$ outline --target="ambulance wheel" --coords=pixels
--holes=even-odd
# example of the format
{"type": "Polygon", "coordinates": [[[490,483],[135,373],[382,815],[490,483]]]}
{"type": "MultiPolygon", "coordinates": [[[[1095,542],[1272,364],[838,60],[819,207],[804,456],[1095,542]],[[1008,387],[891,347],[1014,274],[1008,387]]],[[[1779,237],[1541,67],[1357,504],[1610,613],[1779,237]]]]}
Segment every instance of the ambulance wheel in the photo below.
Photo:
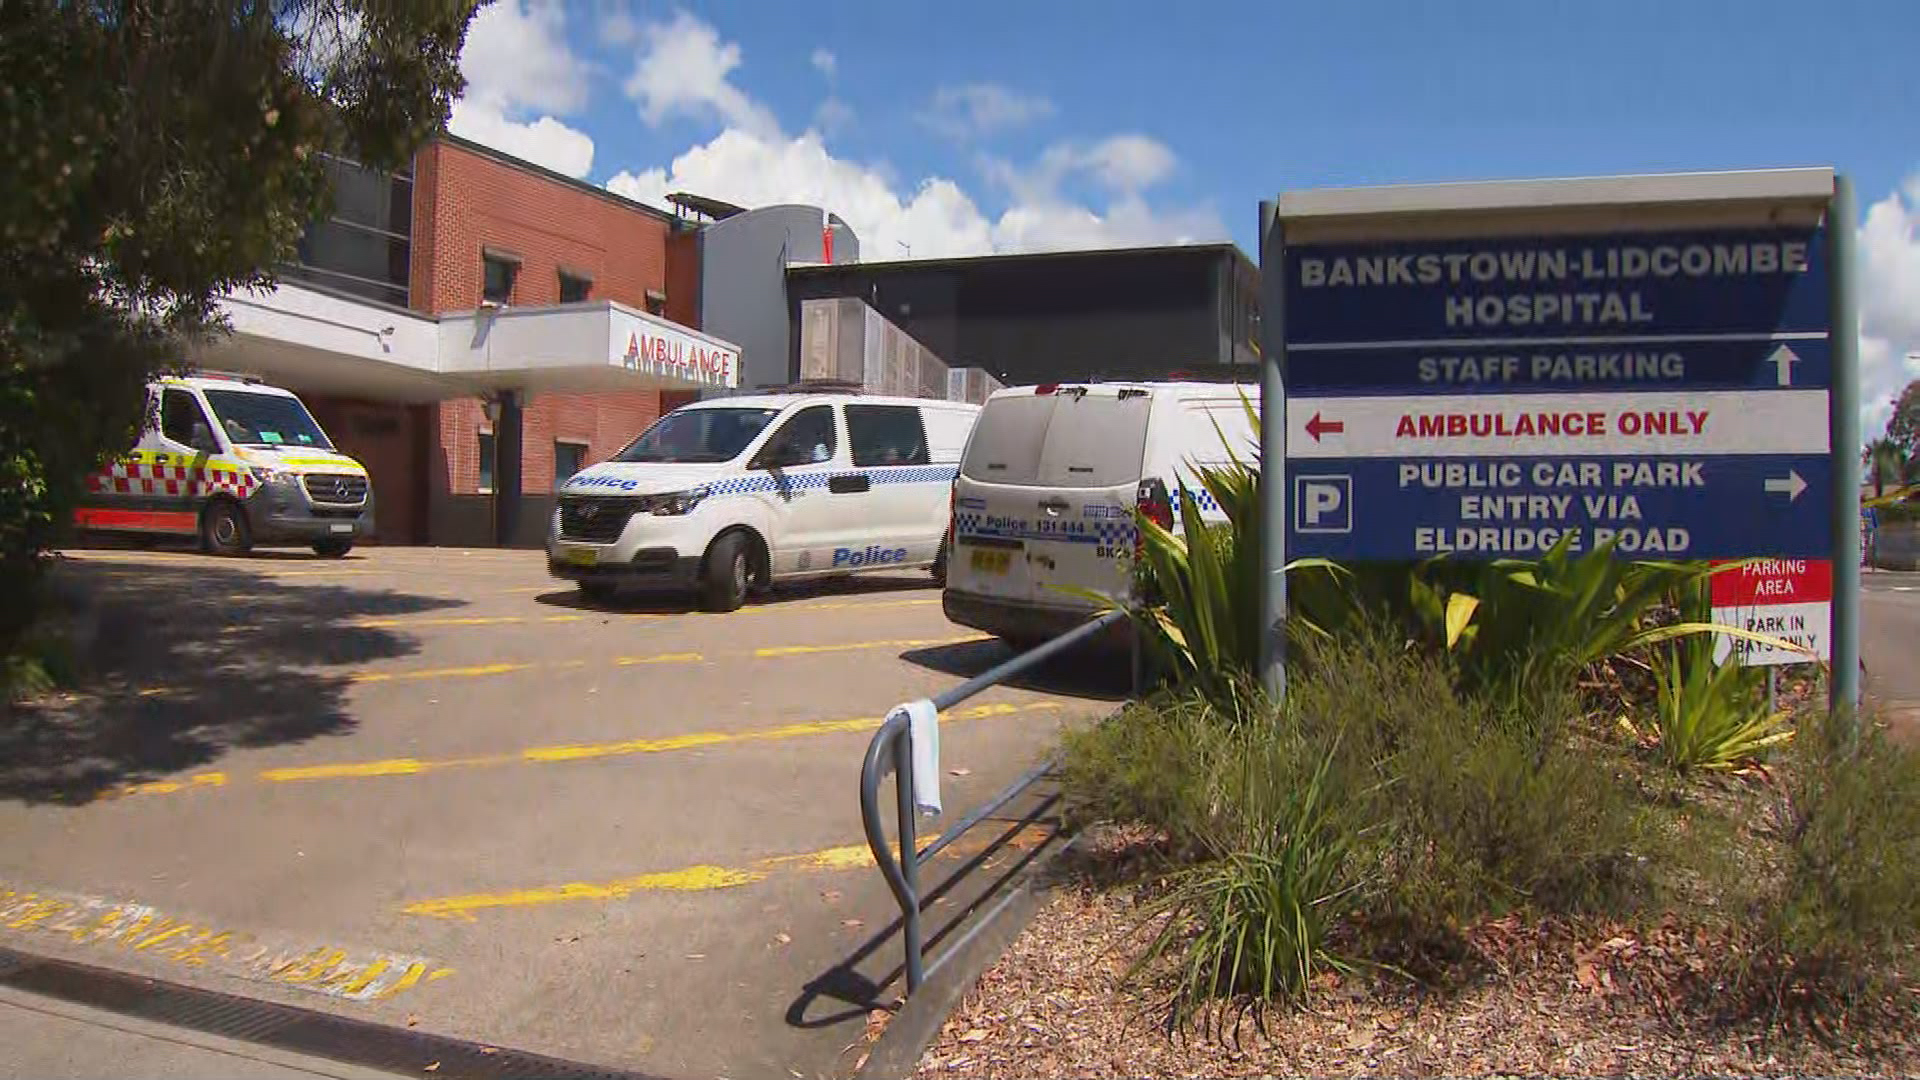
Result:
{"type": "Polygon", "coordinates": [[[738,609],[745,603],[752,576],[752,552],[746,534],[734,531],[721,537],[709,548],[704,571],[703,590],[705,605],[711,612],[730,612],[738,609]]]}
{"type": "Polygon", "coordinates": [[[345,556],[353,548],[353,541],[346,539],[327,538],[314,541],[311,547],[318,556],[338,558],[345,556]]]}
{"type": "Polygon", "coordinates": [[[244,555],[251,549],[250,531],[243,510],[236,504],[223,499],[210,504],[202,515],[201,530],[201,544],[205,552],[221,555],[244,555]]]}

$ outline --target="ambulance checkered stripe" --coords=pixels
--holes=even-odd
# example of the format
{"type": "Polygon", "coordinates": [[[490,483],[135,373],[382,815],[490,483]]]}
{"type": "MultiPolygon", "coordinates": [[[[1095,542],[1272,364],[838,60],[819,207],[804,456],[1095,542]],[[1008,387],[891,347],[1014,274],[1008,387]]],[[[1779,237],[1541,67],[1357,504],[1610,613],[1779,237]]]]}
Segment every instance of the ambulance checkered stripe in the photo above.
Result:
{"type": "Polygon", "coordinates": [[[215,494],[226,494],[243,500],[249,497],[259,485],[250,472],[242,469],[133,461],[115,463],[87,477],[88,489],[94,493],[157,496],[205,497],[215,494]]]}

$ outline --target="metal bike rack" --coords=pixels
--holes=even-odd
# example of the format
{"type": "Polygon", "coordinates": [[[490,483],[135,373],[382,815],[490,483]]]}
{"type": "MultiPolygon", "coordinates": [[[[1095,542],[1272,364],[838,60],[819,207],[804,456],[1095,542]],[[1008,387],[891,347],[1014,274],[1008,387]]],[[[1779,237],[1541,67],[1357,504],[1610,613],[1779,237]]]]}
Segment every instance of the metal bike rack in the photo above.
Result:
{"type": "MultiPolygon", "coordinates": [[[[901,910],[908,994],[971,938],[972,929],[950,945],[930,966],[924,963],[919,868],[974,826],[1017,797],[1055,768],[1051,758],[1022,775],[1006,788],[964,816],[923,848],[917,848],[911,734],[905,714],[895,709],[877,731],[866,752],[861,773],[860,804],[866,838],[875,859],[901,910]],[[880,806],[880,787],[888,770],[895,774],[898,855],[888,843],[880,806]]],[[[1095,636],[1128,618],[1127,612],[1116,610],[1101,616],[931,698],[934,707],[942,712],[1095,636]]],[[[1134,646],[1135,689],[1139,686],[1140,673],[1137,635],[1134,646]]]]}

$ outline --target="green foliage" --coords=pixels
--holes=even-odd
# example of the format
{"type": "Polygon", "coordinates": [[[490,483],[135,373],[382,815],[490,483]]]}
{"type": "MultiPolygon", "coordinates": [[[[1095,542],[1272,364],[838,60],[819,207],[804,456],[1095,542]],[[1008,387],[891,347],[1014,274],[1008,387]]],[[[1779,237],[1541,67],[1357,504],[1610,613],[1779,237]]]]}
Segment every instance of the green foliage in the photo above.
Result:
{"type": "Polygon", "coordinates": [[[456,65],[474,0],[294,0],[273,4],[212,0],[164,5],[21,0],[0,4],[0,320],[0,596],[0,656],[8,653],[31,620],[40,557],[68,517],[86,473],[127,446],[141,419],[143,382],[193,341],[221,328],[215,302],[232,289],[271,284],[271,267],[291,256],[302,228],[325,209],[324,153],[341,151],[378,168],[396,166],[440,123],[463,84],[456,65]]]}
{"type": "Polygon", "coordinates": [[[1862,461],[1868,479],[1873,485],[1875,497],[1883,497],[1889,487],[1899,487],[1907,481],[1915,467],[1911,454],[1906,446],[1891,437],[1882,437],[1870,441],[1862,452],[1862,461]]]}
{"type": "Polygon", "coordinates": [[[1789,860],[1786,874],[1762,911],[1761,923],[1769,938],[1804,973],[1856,983],[1920,938],[1920,751],[1891,742],[1876,728],[1856,741],[1849,736],[1845,720],[1816,716],[1797,740],[1788,776],[1784,821],[1789,860]]]}
{"type": "Polygon", "coordinates": [[[1666,765],[1683,774],[1696,769],[1729,769],[1761,758],[1769,749],[1791,740],[1794,733],[1782,714],[1766,712],[1759,690],[1761,674],[1733,663],[1714,664],[1711,639],[1698,637],[1668,646],[1655,666],[1655,714],[1660,756],[1666,765]]]}
{"type": "MultiPolygon", "coordinates": [[[[1536,697],[1517,713],[1491,695],[1460,696],[1449,658],[1403,647],[1396,633],[1362,626],[1351,634],[1311,641],[1296,655],[1288,703],[1275,713],[1244,693],[1236,716],[1189,692],[1136,707],[1105,724],[1073,733],[1066,742],[1065,783],[1084,817],[1145,823],[1166,832],[1173,859],[1196,866],[1179,874],[1167,907],[1179,915],[1155,941],[1163,953],[1178,934],[1195,934],[1202,957],[1188,953],[1180,978],[1177,1011],[1203,992],[1266,988],[1264,958],[1253,981],[1230,961],[1248,934],[1262,941],[1251,956],[1292,956],[1287,976],[1348,962],[1325,945],[1328,922],[1348,915],[1422,946],[1476,917],[1518,908],[1558,912],[1627,910],[1649,894],[1645,855],[1654,845],[1649,825],[1611,752],[1568,746],[1571,695],[1536,697]],[[1296,919],[1285,937],[1269,925],[1284,918],[1296,919]]],[[[1297,995],[1297,984],[1282,980],[1280,997],[1297,995]]]]}
{"type": "MultiPolygon", "coordinates": [[[[1892,409],[1885,430],[1886,438],[1902,448],[1909,467],[1920,466],[1920,378],[1909,382],[1891,402],[1892,409]]],[[[1909,473],[1906,478],[1910,480],[1920,479],[1909,473]]]]}
{"type": "Polygon", "coordinates": [[[1169,892],[1147,907],[1147,915],[1167,917],[1133,970],[1137,974],[1181,947],[1185,949],[1175,973],[1172,1008],[1175,1024],[1188,1020],[1209,1001],[1247,993],[1257,1002],[1304,1000],[1318,971],[1350,971],[1353,965],[1328,943],[1343,900],[1358,888],[1349,878],[1354,829],[1340,818],[1331,772],[1337,748],[1324,750],[1310,773],[1302,774],[1306,747],[1250,737],[1242,728],[1240,753],[1233,756],[1235,769],[1225,773],[1227,802],[1242,812],[1230,831],[1211,838],[1215,858],[1177,874],[1169,892]]]}

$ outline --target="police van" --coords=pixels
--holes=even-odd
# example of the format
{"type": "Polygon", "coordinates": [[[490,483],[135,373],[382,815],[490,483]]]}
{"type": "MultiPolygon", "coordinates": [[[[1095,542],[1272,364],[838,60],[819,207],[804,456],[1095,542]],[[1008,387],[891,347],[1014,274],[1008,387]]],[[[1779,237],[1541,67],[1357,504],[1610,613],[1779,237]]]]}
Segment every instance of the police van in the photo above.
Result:
{"type": "Polygon", "coordinates": [[[547,557],[552,575],[577,582],[586,597],[604,601],[624,586],[696,592],[711,611],[731,611],[743,605],[750,588],[793,579],[902,568],[942,569],[951,484],[979,405],[837,392],[733,396],[685,405],[661,418],[612,458],[576,474],[563,485],[550,526],[547,557]]]}
{"type": "Polygon", "coordinates": [[[198,538],[202,549],[217,554],[243,554],[256,545],[303,545],[324,556],[341,557],[374,528],[374,500],[366,468],[336,449],[297,395],[246,376],[204,373],[191,377],[162,377],[148,383],[147,420],[132,452],[91,475],[73,521],[80,530],[198,538]]]}
{"type": "Polygon", "coordinates": [[[988,399],[965,452],[953,495],[953,548],[943,591],[943,609],[951,621],[998,636],[1021,649],[1078,626],[1101,606],[1088,593],[1125,603],[1134,600],[1135,510],[1168,528],[1176,528],[1176,499],[1191,499],[1204,520],[1225,521],[1225,515],[1199,481],[1193,466],[1256,461],[1259,440],[1246,406],[1258,409],[1259,387],[1204,382],[1051,384],[999,390],[988,399]]]}

